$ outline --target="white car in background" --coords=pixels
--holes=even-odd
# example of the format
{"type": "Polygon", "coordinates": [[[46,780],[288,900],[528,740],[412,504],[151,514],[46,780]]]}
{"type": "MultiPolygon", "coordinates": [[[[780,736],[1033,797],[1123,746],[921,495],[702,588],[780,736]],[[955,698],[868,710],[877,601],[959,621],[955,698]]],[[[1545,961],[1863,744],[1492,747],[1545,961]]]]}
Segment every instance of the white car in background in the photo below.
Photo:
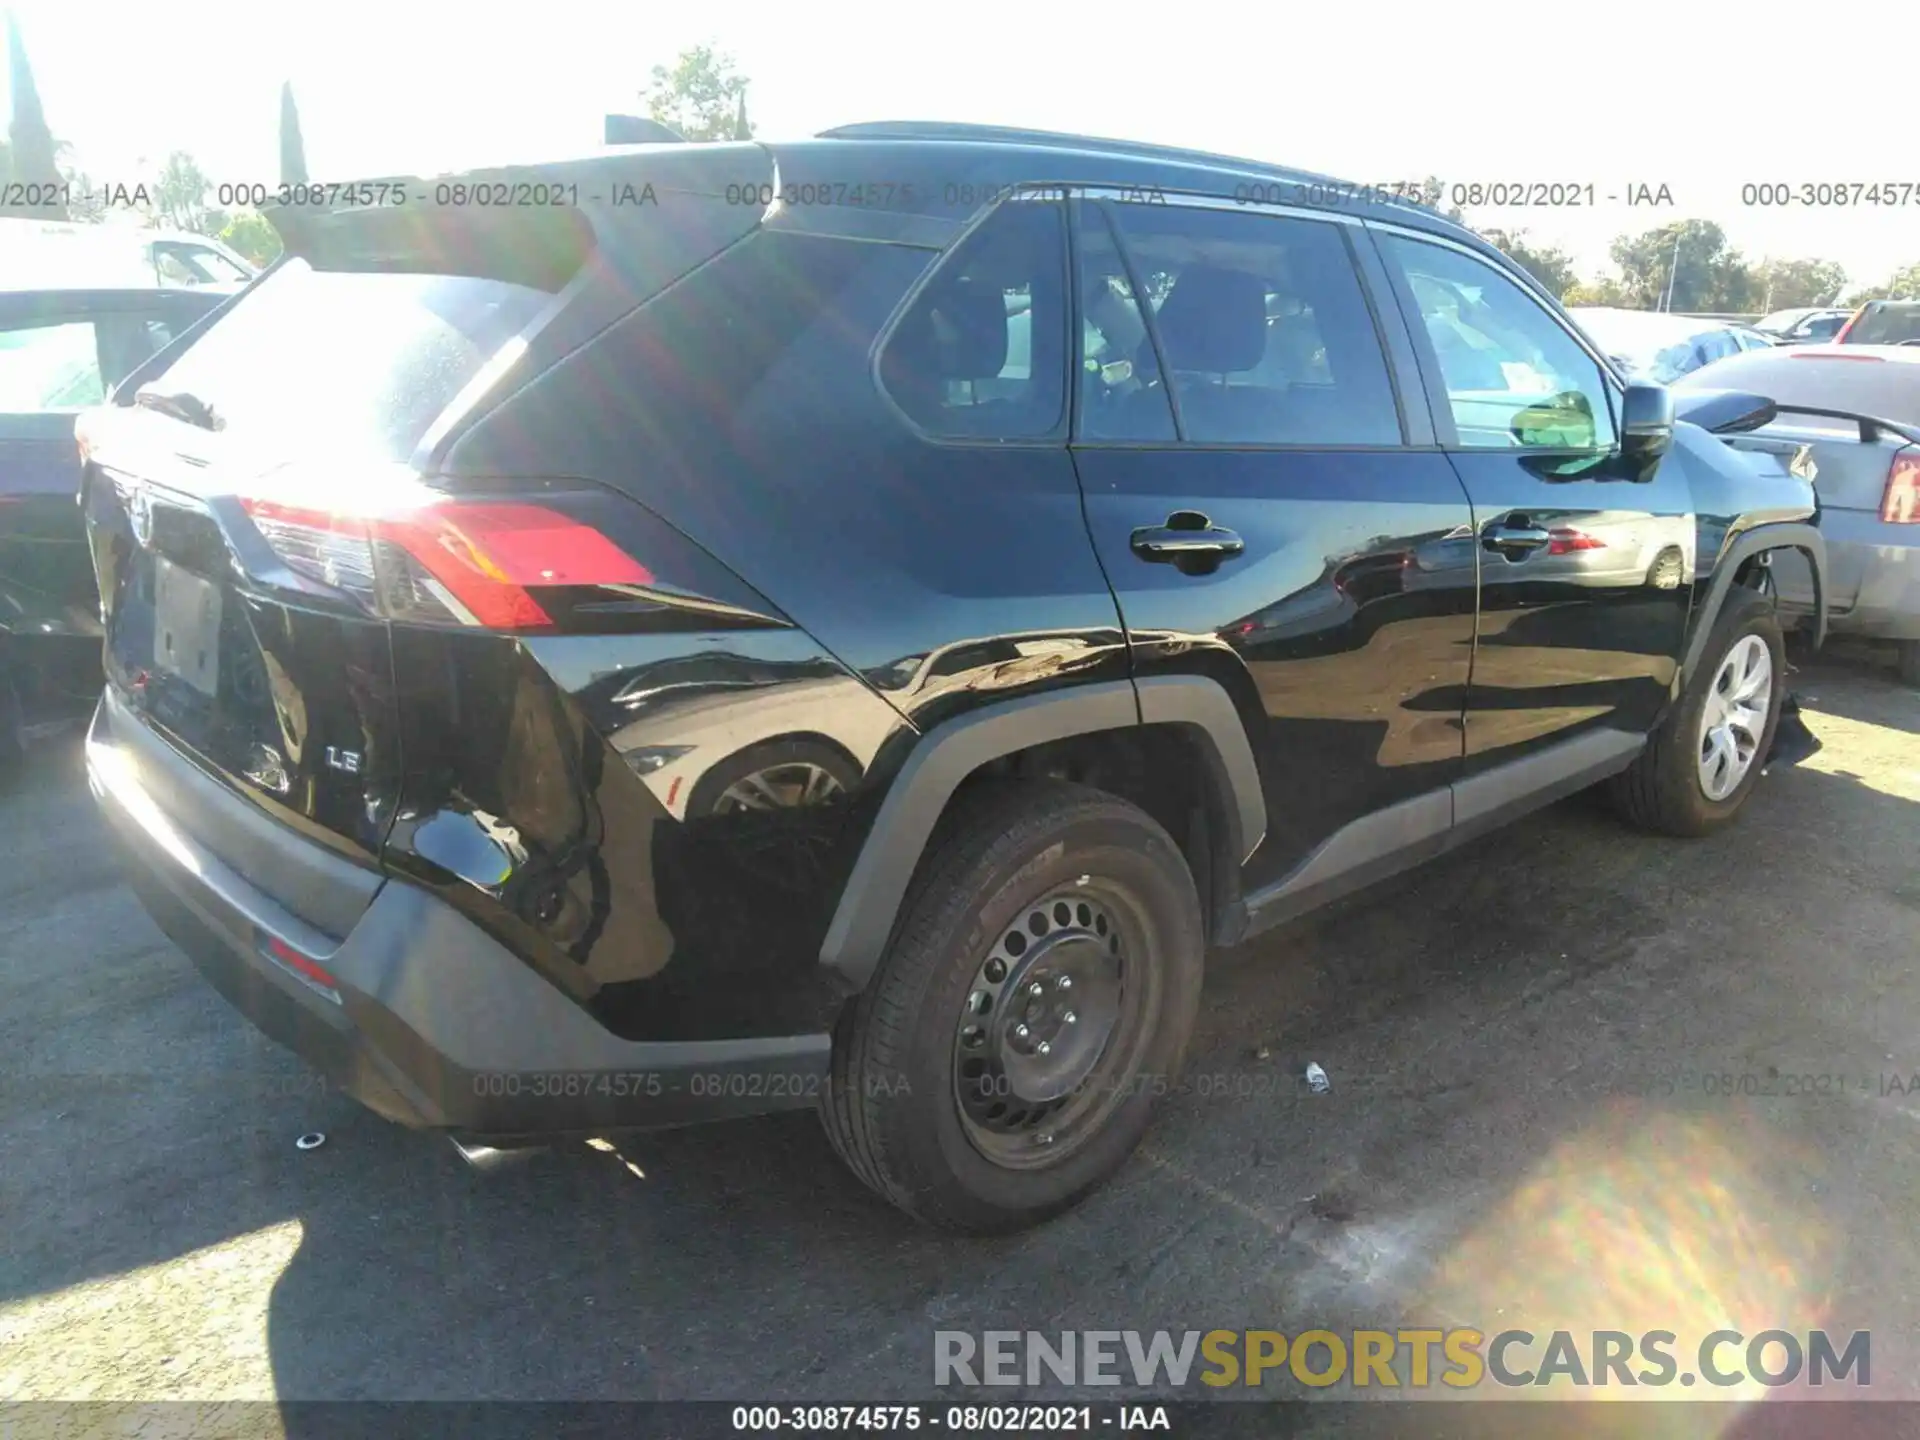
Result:
{"type": "Polygon", "coordinates": [[[125,288],[207,289],[237,291],[258,275],[258,268],[218,240],[198,234],[115,223],[89,224],[10,219],[0,221],[0,274],[8,277],[9,288],[52,290],[114,286],[125,288]]]}
{"type": "Polygon", "coordinates": [[[1679,315],[1605,307],[1571,307],[1568,312],[1572,319],[1630,380],[1666,384],[1719,359],[1757,349],[1771,348],[1772,342],[1749,327],[1679,315]]]}

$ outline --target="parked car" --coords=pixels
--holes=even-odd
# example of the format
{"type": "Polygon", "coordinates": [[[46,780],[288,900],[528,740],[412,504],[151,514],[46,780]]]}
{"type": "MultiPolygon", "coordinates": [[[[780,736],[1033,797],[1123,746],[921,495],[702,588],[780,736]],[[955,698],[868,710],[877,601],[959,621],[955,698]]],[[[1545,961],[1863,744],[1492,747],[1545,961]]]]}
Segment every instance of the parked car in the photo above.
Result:
{"type": "Polygon", "coordinates": [[[848,127],[794,143],[664,144],[468,179],[564,185],[575,207],[275,211],[289,255],[159,374],[86,417],[84,497],[107,617],[108,684],[88,742],[89,777],[150,913],[238,1008],[383,1116],[492,1145],[816,1106],[840,1155],[879,1194],[934,1224],[981,1232],[1029,1226],[1080,1201],[1122,1165],[1180,1074],[1206,955],[1580,788],[1605,782],[1629,819],[1661,834],[1704,836],[1735,818],[1756,785],[1783,700],[1780,637],[1763,567],[1782,548],[1825,562],[1810,486],[1773,457],[1736,455],[1719,437],[1765,404],[1713,395],[1677,420],[1667,390],[1625,383],[1533,280],[1469,231],[1416,204],[1344,203],[1351,188],[1245,161],[1079,136],[904,122],[848,127]],[[776,727],[812,768],[744,792],[679,765],[682,747],[748,754],[776,727]],[[726,205],[778,176],[782,191],[861,196],[865,205],[726,205]],[[1242,204],[1250,179],[1300,204],[1242,204]],[[618,204],[650,187],[676,209],[618,204]]]}
{"type": "MultiPolygon", "coordinates": [[[[1825,583],[1833,630],[1895,641],[1903,679],[1920,686],[1920,346],[1830,345],[1735,357],[1685,377],[1682,387],[1755,392],[1777,403],[1778,419],[1751,432],[1752,443],[1767,439],[1811,446],[1828,559],[1825,583]]],[[[1775,570],[1781,602],[1788,613],[1809,613],[1813,607],[1812,579],[1798,563],[1785,558],[1775,570]]]]}
{"type": "Polygon", "coordinates": [[[1846,309],[1811,307],[1801,307],[1774,312],[1755,322],[1753,328],[1773,338],[1780,346],[1831,341],[1852,313],[1846,309]]]}
{"type": "Polygon", "coordinates": [[[1920,345],[1920,300],[1908,301],[1877,300],[1868,302],[1856,311],[1834,337],[1834,343],[1852,345],[1920,345]]]}
{"type": "Polygon", "coordinates": [[[1740,325],[1729,325],[1729,329],[1742,351],[1773,348],[1781,343],[1778,338],[1755,327],[1740,325]]]}
{"type": "Polygon", "coordinates": [[[17,762],[27,738],[44,728],[87,715],[101,694],[100,618],[78,497],[80,471],[73,431],[75,416],[220,302],[218,293],[151,288],[15,289],[26,278],[8,269],[0,280],[0,763],[17,762]]]}
{"type": "Polygon", "coordinates": [[[1602,307],[1573,307],[1569,312],[1576,322],[1628,377],[1649,383],[1665,384],[1718,359],[1766,345],[1766,341],[1727,323],[1671,314],[1602,307]]]}
{"type": "Polygon", "coordinates": [[[190,233],[113,224],[80,224],[0,218],[0,271],[10,289],[49,289],[110,286],[120,287],[207,288],[235,292],[258,274],[258,268],[217,239],[190,233]]]}

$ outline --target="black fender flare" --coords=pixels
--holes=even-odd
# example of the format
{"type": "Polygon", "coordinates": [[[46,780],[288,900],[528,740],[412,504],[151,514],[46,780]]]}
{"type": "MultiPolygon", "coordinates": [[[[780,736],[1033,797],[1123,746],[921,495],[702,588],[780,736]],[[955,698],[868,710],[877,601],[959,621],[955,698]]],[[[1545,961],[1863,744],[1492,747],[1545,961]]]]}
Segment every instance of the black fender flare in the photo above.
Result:
{"type": "Polygon", "coordinates": [[[1234,853],[1244,860],[1265,837],[1266,811],[1259,773],[1243,722],[1230,697],[1217,681],[1201,676],[1156,676],[1138,681],[1100,682],[1016,699],[968,712],[928,732],[916,744],[887,791],[841,893],[820,952],[820,962],[856,988],[863,988],[882,960],[909,885],[935,827],[956,789],[983,764],[1038,744],[1148,723],[1191,725],[1205,742],[1209,782],[1216,787],[1234,853]]]}
{"type": "Polygon", "coordinates": [[[1702,661],[1704,648],[1743,562],[1762,552],[1793,548],[1807,555],[1816,599],[1812,637],[1815,650],[1824,643],[1828,624],[1828,598],[1824,578],[1826,555],[1823,535],[1811,524],[1799,522],[1769,522],[1754,527],[1733,538],[1720,557],[1690,634],[1679,677],[1681,686],[1688,684],[1702,661]]]}

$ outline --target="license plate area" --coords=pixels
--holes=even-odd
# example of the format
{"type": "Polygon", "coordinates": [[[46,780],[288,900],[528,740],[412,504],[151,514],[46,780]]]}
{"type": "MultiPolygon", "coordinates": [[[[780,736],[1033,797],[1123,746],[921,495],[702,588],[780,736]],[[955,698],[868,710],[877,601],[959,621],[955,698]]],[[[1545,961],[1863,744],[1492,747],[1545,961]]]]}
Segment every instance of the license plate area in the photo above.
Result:
{"type": "Polygon", "coordinates": [[[154,612],[153,657],[155,669],[178,678],[210,698],[217,698],[219,675],[219,643],[221,624],[221,592],[219,587],[158,555],[154,560],[154,612]]]}

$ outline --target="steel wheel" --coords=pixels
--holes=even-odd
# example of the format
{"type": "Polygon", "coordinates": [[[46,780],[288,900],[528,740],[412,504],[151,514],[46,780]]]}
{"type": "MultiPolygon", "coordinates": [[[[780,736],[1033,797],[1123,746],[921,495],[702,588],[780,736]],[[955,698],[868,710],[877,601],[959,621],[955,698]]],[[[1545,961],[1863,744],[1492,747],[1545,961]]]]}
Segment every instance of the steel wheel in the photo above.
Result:
{"type": "Polygon", "coordinates": [[[953,1051],[954,1091],[967,1139],[991,1161],[1013,1169],[1055,1164],[1082,1144],[1119,1100],[1138,1068],[1140,981],[1129,973],[1139,934],[1126,899],[1086,879],[1030,904],[999,936],[980,965],[956,1028],[953,1051]]]}
{"type": "Polygon", "coordinates": [[[824,767],[804,760],[770,766],[743,777],[725,789],[714,805],[714,814],[794,808],[818,803],[843,792],[842,784],[824,767]]]}
{"type": "Polygon", "coordinates": [[[1708,800],[1717,802],[1726,799],[1739,786],[1756,760],[1766,730],[1772,696],[1773,661],[1764,637],[1748,633],[1735,643],[1722,661],[1706,700],[1701,719],[1698,756],[1699,783],[1708,800]]]}

